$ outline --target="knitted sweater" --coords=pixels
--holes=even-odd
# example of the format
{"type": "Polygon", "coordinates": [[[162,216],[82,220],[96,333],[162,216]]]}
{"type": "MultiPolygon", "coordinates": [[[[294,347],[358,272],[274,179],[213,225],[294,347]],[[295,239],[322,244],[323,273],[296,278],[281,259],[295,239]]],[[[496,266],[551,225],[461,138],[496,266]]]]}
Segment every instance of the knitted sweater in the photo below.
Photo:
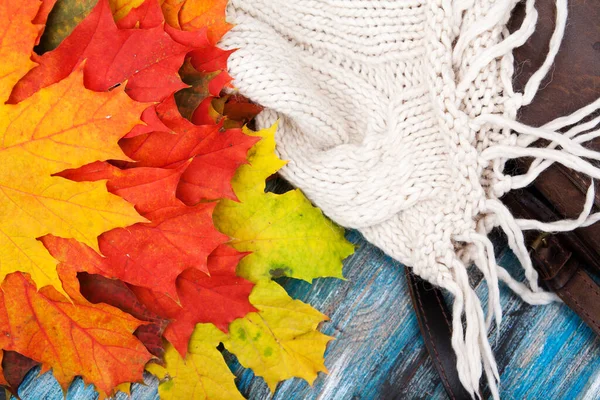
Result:
{"type": "Polygon", "coordinates": [[[540,289],[524,243],[522,229],[538,228],[565,230],[594,222],[599,216],[590,214],[594,188],[578,221],[560,221],[553,224],[516,220],[498,198],[509,190],[527,185],[549,164],[557,161],[600,179],[600,172],[581,157],[598,159],[598,155],[581,147],[579,137],[562,136],[555,131],[576,121],[598,108],[598,101],[574,115],[551,122],[542,128],[528,127],[515,122],[517,110],[532,100],[560,45],[566,19],[566,0],[557,0],[557,26],[546,61],[520,94],[512,89],[513,64],[512,49],[524,43],[534,30],[537,17],[532,0],[526,3],[527,15],[520,29],[509,35],[506,25],[517,0],[230,0],[228,19],[236,25],[220,44],[227,49],[239,49],[230,57],[229,68],[239,92],[267,108],[256,120],[260,129],[278,122],[278,153],[290,162],[281,173],[301,190],[334,221],[346,227],[358,229],[365,238],[433,284],[446,289],[454,296],[452,341],[461,382],[470,393],[475,394],[484,371],[495,398],[499,376],[486,333],[492,321],[501,324],[498,280],[502,280],[529,303],[541,304],[556,300],[555,296],[540,289]],[[487,232],[500,225],[523,266],[528,285],[516,281],[497,263],[487,232]],[[473,264],[482,271],[489,287],[488,313],[485,317],[479,300],[468,281],[467,266],[473,264]],[[503,166],[509,158],[533,156],[537,159],[526,175],[514,177],[504,175],[503,166]],[[555,141],[548,149],[531,148],[530,144],[540,137],[555,141]],[[465,331],[461,320],[464,316],[467,322],[465,331]]]}

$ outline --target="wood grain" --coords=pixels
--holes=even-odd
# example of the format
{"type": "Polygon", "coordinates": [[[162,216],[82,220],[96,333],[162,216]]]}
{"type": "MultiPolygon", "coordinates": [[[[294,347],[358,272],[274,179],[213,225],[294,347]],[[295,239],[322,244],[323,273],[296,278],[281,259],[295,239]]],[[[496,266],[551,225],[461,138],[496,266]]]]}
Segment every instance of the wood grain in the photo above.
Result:
{"type": "MultiPolygon", "coordinates": [[[[273,398],[278,400],[315,399],[323,400],[378,399],[446,399],[445,393],[426,353],[408,295],[402,266],[368,243],[356,232],[348,232],[348,239],[358,246],[356,253],[345,262],[346,281],[319,278],[314,284],[288,279],[279,280],[292,296],[307,302],[331,317],[329,321],[323,324],[322,331],[337,338],[328,347],[326,358],[329,375],[320,374],[313,387],[298,378],[280,384],[273,398]]],[[[502,378],[501,394],[504,399],[579,399],[594,400],[600,398],[600,341],[576,315],[562,304],[539,307],[527,306],[503,287],[502,292],[504,320],[499,332],[492,331],[491,335],[502,378]]],[[[18,392],[23,399],[63,400],[63,393],[49,373],[36,378],[33,372],[26,379],[18,392]]],[[[238,377],[236,383],[246,398],[259,400],[272,398],[263,379],[243,369],[232,355],[225,353],[228,363],[238,377]]],[[[134,385],[131,398],[140,400],[157,399],[156,380],[148,376],[147,385],[134,385]]],[[[93,389],[77,379],[66,394],[69,400],[96,399],[93,389]]],[[[520,276],[518,262],[497,238],[499,250],[499,263],[520,276]]],[[[481,286],[478,274],[473,274],[478,294],[486,300],[485,282],[481,286]]]]}

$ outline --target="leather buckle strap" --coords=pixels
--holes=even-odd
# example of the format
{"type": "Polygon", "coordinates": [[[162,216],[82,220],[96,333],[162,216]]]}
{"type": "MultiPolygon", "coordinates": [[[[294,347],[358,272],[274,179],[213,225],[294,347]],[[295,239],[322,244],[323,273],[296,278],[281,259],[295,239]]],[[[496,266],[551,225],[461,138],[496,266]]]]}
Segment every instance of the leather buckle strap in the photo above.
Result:
{"type": "MultiPolygon", "coordinates": [[[[600,336],[600,287],[586,271],[589,264],[589,253],[585,251],[585,244],[580,242],[574,233],[556,234],[541,233],[530,243],[530,255],[534,267],[538,272],[542,283],[550,290],[554,291],[596,334],[600,336]]],[[[505,196],[503,200],[515,215],[520,217],[547,220],[559,219],[560,217],[528,191],[524,190],[517,196],[510,193],[505,196]]],[[[595,263],[588,269],[595,270],[595,263]]]]}
{"type": "Polygon", "coordinates": [[[574,311],[578,314],[581,318],[596,334],[600,336],[600,287],[585,270],[583,266],[570,250],[565,248],[557,236],[547,235],[531,252],[531,257],[534,265],[545,285],[552,290],[574,311]]]}
{"type": "Polygon", "coordinates": [[[451,322],[451,313],[444,301],[441,290],[412,273],[411,268],[405,266],[405,272],[412,302],[425,345],[433,363],[451,400],[463,400],[472,399],[460,381],[456,365],[456,357],[451,342],[452,329],[451,322]]]}

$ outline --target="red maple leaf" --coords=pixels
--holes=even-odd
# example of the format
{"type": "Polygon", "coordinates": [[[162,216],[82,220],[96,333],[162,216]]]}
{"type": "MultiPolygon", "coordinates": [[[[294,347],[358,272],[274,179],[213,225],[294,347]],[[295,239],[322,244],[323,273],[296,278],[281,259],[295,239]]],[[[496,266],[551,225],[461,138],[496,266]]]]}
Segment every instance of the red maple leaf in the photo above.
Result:
{"type": "Polygon", "coordinates": [[[156,108],[158,118],[171,132],[153,132],[121,140],[121,147],[128,156],[137,161],[119,163],[120,168],[105,162],[97,162],[78,169],[61,172],[60,176],[77,181],[107,180],[107,189],[134,204],[138,212],[148,219],[150,223],[139,223],[123,229],[114,229],[99,236],[98,241],[101,255],[81,243],[47,236],[41,240],[53,256],[63,263],[75,266],[77,270],[119,279],[130,284],[151,289],[177,300],[176,280],[180,273],[191,268],[207,273],[207,257],[221,244],[229,239],[216,230],[212,222],[212,213],[216,203],[205,201],[221,198],[235,198],[230,182],[238,166],[246,162],[247,151],[256,142],[256,138],[245,135],[238,129],[224,130],[219,125],[197,126],[184,119],[179,113],[173,98],[170,97],[156,108]]]}
{"type": "Polygon", "coordinates": [[[147,102],[160,101],[174,92],[186,87],[177,73],[188,52],[211,47],[205,32],[182,32],[164,24],[158,2],[154,0],[147,0],[147,13],[135,13],[124,21],[121,29],[114,21],[107,0],[100,0],[92,11],[56,49],[39,56],[34,54],[32,59],[40,65],[31,70],[16,85],[8,102],[16,103],[41,89],[61,80],[70,74],[82,61],[86,60],[84,69],[85,85],[89,90],[106,91],[127,81],[126,92],[135,100],[147,102]],[[131,27],[133,22],[139,22],[140,29],[131,27]],[[156,26],[159,16],[162,21],[156,26]]]}
{"type": "Polygon", "coordinates": [[[207,256],[220,244],[226,241],[227,237],[214,229],[212,222],[212,213],[215,203],[203,203],[193,207],[183,207],[173,210],[168,214],[163,214],[160,219],[148,223],[136,224],[124,229],[115,229],[101,235],[98,240],[102,256],[89,247],[72,239],[64,239],[51,236],[46,236],[41,239],[44,245],[54,257],[62,263],[69,265],[77,270],[119,279],[125,282],[151,288],[177,299],[175,283],[177,276],[186,269],[193,268],[207,272],[207,256]]]}
{"type": "Polygon", "coordinates": [[[187,352],[188,342],[196,324],[201,323],[213,323],[220,329],[226,332],[230,322],[256,310],[249,302],[248,298],[254,285],[245,279],[236,276],[235,270],[238,263],[245,255],[225,245],[221,245],[209,256],[208,265],[210,276],[194,269],[185,270],[177,279],[177,290],[181,304],[175,303],[172,299],[158,292],[139,287],[132,287],[133,291],[141,302],[150,310],[160,316],[171,320],[164,333],[165,338],[184,356],[187,352]]]}
{"type": "Polygon", "coordinates": [[[118,165],[125,168],[142,167],[172,168],[190,159],[192,160],[183,172],[177,187],[177,197],[189,206],[202,201],[225,198],[236,199],[230,183],[238,167],[246,162],[247,151],[256,143],[257,138],[248,136],[242,133],[241,129],[223,129],[222,125],[194,125],[180,115],[173,97],[170,97],[156,108],[157,115],[163,125],[173,132],[154,132],[120,140],[120,145],[125,154],[137,161],[133,163],[119,163],[118,165]]]}

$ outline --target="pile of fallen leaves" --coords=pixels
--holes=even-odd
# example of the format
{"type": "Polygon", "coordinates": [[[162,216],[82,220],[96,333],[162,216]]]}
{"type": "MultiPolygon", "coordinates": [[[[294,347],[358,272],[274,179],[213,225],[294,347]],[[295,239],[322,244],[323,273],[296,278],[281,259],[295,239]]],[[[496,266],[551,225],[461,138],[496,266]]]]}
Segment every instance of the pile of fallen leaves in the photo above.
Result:
{"type": "Polygon", "coordinates": [[[51,370],[65,391],[76,376],[95,386],[102,397],[126,390],[148,370],[159,378],[161,398],[242,399],[219,349],[220,343],[273,389],[282,380],[297,376],[312,383],[320,371],[326,371],[322,358],[329,338],[316,329],[327,317],[303,302],[292,299],[273,278],[283,276],[311,281],[318,277],[341,277],[341,260],[353,251],[340,228],[336,227],[296,189],[280,195],[265,192],[265,180],[285,164],[274,153],[276,127],[256,133],[241,127],[261,109],[224,89],[231,83],[225,68],[229,54],[215,45],[230,27],[225,21],[225,0],[6,0],[0,2],[0,215],[0,358],[0,383],[15,392],[27,372],[39,364],[42,372],[51,370]]]}

